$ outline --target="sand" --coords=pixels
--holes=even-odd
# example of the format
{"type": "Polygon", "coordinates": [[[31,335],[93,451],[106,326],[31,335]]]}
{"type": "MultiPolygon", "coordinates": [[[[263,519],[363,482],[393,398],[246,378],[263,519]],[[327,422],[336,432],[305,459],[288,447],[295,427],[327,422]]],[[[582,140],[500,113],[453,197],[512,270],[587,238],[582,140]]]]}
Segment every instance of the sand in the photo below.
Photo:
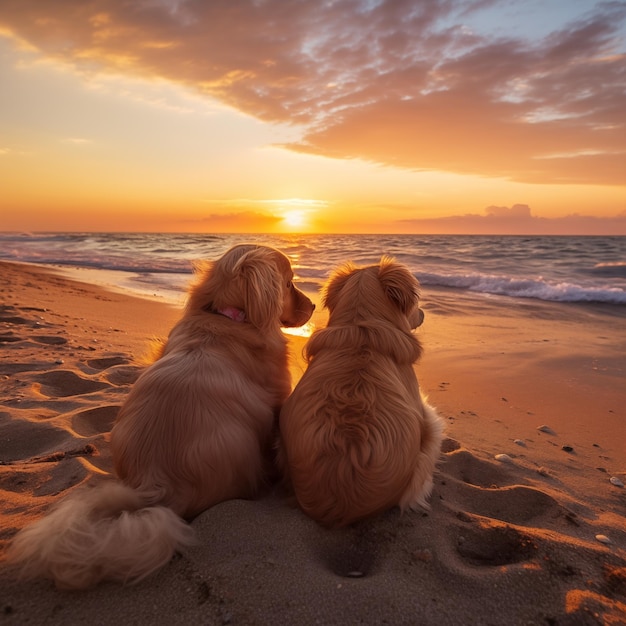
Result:
{"type": "MultiPolygon", "coordinates": [[[[578,306],[463,295],[442,289],[424,291],[425,322],[418,332],[426,351],[416,369],[422,388],[446,421],[446,433],[430,511],[400,514],[396,509],[344,531],[327,531],[308,519],[277,489],[254,501],[234,500],[216,506],[193,520],[199,543],[176,557],[155,575],[131,588],[108,582],[83,592],[59,592],[50,581],[19,582],[6,564],[0,562],[0,622],[4,624],[310,624],[531,625],[626,624],[626,489],[611,483],[611,477],[626,483],[626,320],[605,307],[578,306]]],[[[0,551],[20,528],[43,515],[49,506],[71,491],[112,471],[107,437],[119,407],[141,368],[138,362],[154,337],[164,336],[180,314],[180,308],[74,281],[55,271],[27,264],[0,264],[0,551]]],[[[302,338],[290,338],[294,378],[302,372],[302,338]]]]}

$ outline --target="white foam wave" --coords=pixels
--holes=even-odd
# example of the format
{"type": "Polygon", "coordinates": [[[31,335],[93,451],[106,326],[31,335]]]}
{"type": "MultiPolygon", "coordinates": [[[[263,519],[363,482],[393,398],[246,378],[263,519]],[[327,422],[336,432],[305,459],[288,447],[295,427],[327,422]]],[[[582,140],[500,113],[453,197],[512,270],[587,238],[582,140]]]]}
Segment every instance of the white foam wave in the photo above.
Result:
{"type": "Polygon", "coordinates": [[[478,292],[515,297],[532,298],[549,301],[568,302],[594,302],[616,304],[626,304],[626,291],[620,288],[600,286],[586,286],[563,282],[558,283],[546,281],[541,277],[521,279],[503,276],[476,273],[464,274],[446,274],[426,273],[417,275],[422,285],[441,286],[465,289],[478,292]]]}

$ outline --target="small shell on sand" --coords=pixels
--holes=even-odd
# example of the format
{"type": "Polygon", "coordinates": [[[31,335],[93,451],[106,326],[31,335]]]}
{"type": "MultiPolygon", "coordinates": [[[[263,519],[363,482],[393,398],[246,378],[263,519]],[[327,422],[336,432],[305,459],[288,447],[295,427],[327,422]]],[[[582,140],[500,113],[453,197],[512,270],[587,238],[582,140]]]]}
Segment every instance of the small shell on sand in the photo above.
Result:
{"type": "Polygon", "coordinates": [[[613,475],[610,479],[610,483],[615,486],[622,488],[624,487],[624,485],[623,481],[619,478],[613,475]]]}
{"type": "Polygon", "coordinates": [[[512,463],[513,459],[507,454],[501,453],[503,454],[496,454],[495,457],[496,460],[507,463],[512,463]]]}
{"type": "Polygon", "coordinates": [[[595,536],[596,540],[604,544],[611,544],[612,542],[608,536],[602,534],[598,534],[596,535],[595,536]]]}
{"type": "Polygon", "coordinates": [[[538,430],[545,433],[551,434],[555,434],[554,430],[549,426],[547,425],[542,425],[536,428],[538,430]]]}

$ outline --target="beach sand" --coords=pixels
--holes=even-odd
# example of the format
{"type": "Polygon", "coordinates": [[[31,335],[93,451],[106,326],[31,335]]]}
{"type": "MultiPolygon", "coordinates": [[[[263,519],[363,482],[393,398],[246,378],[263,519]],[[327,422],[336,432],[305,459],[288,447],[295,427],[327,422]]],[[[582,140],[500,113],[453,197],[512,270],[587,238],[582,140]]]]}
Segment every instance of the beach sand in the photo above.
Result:
{"type": "MultiPolygon", "coordinates": [[[[425,322],[418,332],[426,351],[416,369],[422,388],[447,423],[442,458],[428,513],[391,511],[346,530],[327,531],[308,519],[277,489],[254,501],[233,500],[214,507],[193,520],[199,543],[180,554],[155,575],[130,588],[108,582],[83,592],[59,592],[50,581],[18,582],[11,568],[0,562],[0,623],[24,626],[30,624],[286,624],[545,625],[626,624],[626,489],[611,483],[611,478],[626,482],[626,320],[604,308],[469,296],[443,290],[423,290],[425,322]]],[[[151,338],[165,336],[180,314],[180,308],[103,289],[33,265],[0,263],[0,538],[2,552],[14,534],[71,491],[112,471],[107,438],[119,407],[141,368],[136,361],[148,351],[151,338]]],[[[295,382],[302,371],[302,338],[290,337],[295,382]]]]}

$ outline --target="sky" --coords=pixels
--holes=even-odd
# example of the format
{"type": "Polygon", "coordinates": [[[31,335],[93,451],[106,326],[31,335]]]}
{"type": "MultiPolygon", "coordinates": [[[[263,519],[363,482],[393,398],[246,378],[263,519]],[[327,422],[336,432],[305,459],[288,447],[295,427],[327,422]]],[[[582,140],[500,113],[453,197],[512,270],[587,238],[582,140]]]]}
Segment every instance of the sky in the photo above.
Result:
{"type": "Polygon", "coordinates": [[[0,0],[0,230],[65,231],[564,234],[626,234],[626,1],[552,0],[53,0],[0,0]]]}

